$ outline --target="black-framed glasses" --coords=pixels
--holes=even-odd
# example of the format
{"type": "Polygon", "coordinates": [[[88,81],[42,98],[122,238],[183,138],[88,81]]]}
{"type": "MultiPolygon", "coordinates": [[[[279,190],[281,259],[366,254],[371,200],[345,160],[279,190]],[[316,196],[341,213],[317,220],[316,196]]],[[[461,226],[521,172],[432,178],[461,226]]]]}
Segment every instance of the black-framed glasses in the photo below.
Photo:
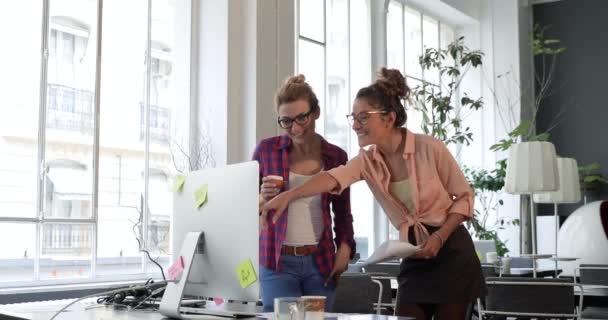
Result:
{"type": "Polygon", "coordinates": [[[346,115],[349,125],[353,126],[355,119],[359,124],[363,125],[367,124],[372,114],[386,114],[389,112],[386,110],[377,110],[375,111],[363,111],[356,114],[353,113],[346,115]]]}
{"type": "Polygon", "coordinates": [[[293,118],[287,117],[286,116],[278,118],[278,123],[281,128],[286,129],[290,129],[293,125],[294,121],[295,122],[300,125],[306,125],[310,118],[310,116],[313,110],[312,109],[307,112],[298,115],[293,118]]]}

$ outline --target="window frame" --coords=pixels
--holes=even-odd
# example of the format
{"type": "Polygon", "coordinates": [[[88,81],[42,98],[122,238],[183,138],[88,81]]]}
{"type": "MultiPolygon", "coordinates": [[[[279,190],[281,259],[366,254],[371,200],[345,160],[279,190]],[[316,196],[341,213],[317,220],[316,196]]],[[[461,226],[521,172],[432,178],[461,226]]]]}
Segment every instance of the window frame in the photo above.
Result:
{"type": "MultiPolygon", "coordinates": [[[[134,258],[138,259],[139,273],[97,274],[97,267],[111,262],[114,257],[97,258],[98,229],[100,147],[100,99],[102,31],[103,0],[96,0],[95,7],[96,35],[97,43],[95,57],[95,82],[93,103],[93,160],[91,180],[91,199],[89,203],[91,214],[89,218],[66,218],[46,216],[43,210],[53,210],[49,207],[45,209],[45,185],[47,180],[46,173],[52,160],[47,158],[45,147],[46,140],[48,105],[50,101],[48,75],[51,31],[67,33],[73,33],[75,46],[76,37],[85,37],[85,41],[90,41],[90,32],[84,26],[61,17],[61,23],[57,23],[50,15],[50,7],[52,0],[43,0],[41,19],[41,54],[38,106],[38,139],[35,143],[38,149],[36,175],[35,213],[27,218],[11,215],[0,216],[0,223],[4,225],[17,224],[34,225],[36,236],[35,252],[30,254],[34,266],[33,275],[28,272],[27,277],[14,281],[0,281],[0,291],[8,292],[22,288],[54,286],[66,284],[87,284],[119,281],[142,280],[152,277],[160,277],[160,270],[140,251],[134,258]],[[83,260],[89,261],[88,275],[53,279],[41,279],[41,268],[46,265],[41,262],[45,237],[45,225],[59,224],[91,226],[91,255],[83,260]],[[75,23],[73,27],[65,23],[75,23]]],[[[147,62],[144,99],[145,119],[145,151],[143,202],[143,240],[148,238],[148,224],[151,220],[151,213],[148,207],[148,187],[150,175],[154,175],[154,169],[150,169],[150,153],[154,151],[150,145],[150,106],[150,89],[152,68],[151,64],[147,62]]],[[[147,0],[147,18],[146,61],[151,61],[152,53],[154,49],[152,38],[152,0],[147,0]]],[[[170,255],[156,258],[166,265],[172,259],[170,255]]],[[[191,12],[194,4],[190,1],[186,5],[191,12]]],[[[190,126],[196,126],[196,122],[190,118],[190,126]]],[[[61,110],[62,106],[56,101],[57,109],[61,110]]],[[[191,26],[189,32],[197,32],[191,26]]],[[[6,258],[9,264],[13,258],[6,258]]],[[[79,99],[75,94],[74,100],[79,99]]]]}

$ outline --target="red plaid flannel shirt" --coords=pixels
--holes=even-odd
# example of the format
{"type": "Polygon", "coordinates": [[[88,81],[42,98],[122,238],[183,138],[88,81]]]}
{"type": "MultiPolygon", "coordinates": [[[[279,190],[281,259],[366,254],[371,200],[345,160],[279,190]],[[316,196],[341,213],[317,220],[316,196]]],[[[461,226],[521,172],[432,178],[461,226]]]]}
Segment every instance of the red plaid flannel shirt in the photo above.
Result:
{"type": "MultiPolygon", "coordinates": [[[[321,274],[325,277],[329,276],[334,264],[336,248],[342,243],[348,244],[351,249],[351,259],[356,251],[353,230],[353,220],[350,208],[350,190],[346,189],[339,195],[334,195],[327,193],[322,194],[322,206],[324,230],[320,239],[317,250],[314,254],[314,259],[321,274]],[[332,239],[330,202],[334,213],[334,226],[335,238],[332,239]]],[[[285,182],[284,187],[288,190],[289,172],[289,158],[288,151],[292,140],[286,135],[263,139],[254,150],[253,159],[259,162],[260,186],[262,177],[269,175],[279,175],[283,177],[285,182]]],[[[286,210],[276,224],[269,223],[268,227],[261,231],[260,240],[259,263],[265,267],[279,271],[281,270],[281,248],[286,235],[288,215],[286,210]]],[[[328,170],[347,163],[348,158],[346,152],[340,148],[322,139],[321,151],[324,170],[328,170]]]]}

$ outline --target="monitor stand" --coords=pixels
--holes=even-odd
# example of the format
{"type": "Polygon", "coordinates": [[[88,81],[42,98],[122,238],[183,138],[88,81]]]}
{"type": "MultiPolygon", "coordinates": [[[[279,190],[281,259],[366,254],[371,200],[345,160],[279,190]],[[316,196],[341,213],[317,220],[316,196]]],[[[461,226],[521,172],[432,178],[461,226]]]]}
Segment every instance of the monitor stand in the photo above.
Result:
{"type": "Polygon", "coordinates": [[[243,310],[228,310],[197,308],[190,308],[182,306],[182,301],[184,292],[191,269],[195,254],[199,254],[204,253],[204,235],[202,231],[200,232],[188,232],[184,239],[179,256],[183,257],[184,263],[184,268],[180,280],[173,282],[168,282],[163,295],[159,308],[161,314],[170,318],[183,319],[222,319],[231,318],[254,317],[259,315],[246,308],[243,310]]]}
{"type": "MultiPolygon", "coordinates": [[[[185,287],[189,276],[195,254],[202,252],[204,241],[204,236],[203,232],[188,232],[184,239],[179,256],[183,257],[184,267],[180,280],[175,282],[168,282],[163,295],[159,308],[160,313],[168,317],[180,319],[191,318],[180,313],[180,309],[185,287]]],[[[211,316],[208,318],[215,318],[211,316]]]]}

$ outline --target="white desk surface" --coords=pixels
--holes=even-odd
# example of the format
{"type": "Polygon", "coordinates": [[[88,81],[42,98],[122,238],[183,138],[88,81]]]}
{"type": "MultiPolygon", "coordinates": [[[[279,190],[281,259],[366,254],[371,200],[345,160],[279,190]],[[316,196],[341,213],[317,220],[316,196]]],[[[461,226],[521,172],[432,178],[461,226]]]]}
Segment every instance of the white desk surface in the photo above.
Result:
{"type": "MultiPolygon", "coordinates": [[[[168,319],[157,311],[139,310],[127,311],[123,309],[117,309],[113,307],[97,305],[94,299],[88,299],[76,304],[55,318],[58,320],[103,320],[115,319],[122,320],[149,320],[168,319]]],[[[69,303],[74,300],[58,300],[50,301],[4,305],[0,305],[0,320],[48,320],[60,309],[69,303]]],[[[407,320],[413,318],[379,315],[372,314],[366,315],[353,315],[330,313],[326,313],[326,319],[337,320],[407,320]]],[[[272,313],[266,313],[264,318],[249,318],[252,319],[272,319],[272,313]]]]}

